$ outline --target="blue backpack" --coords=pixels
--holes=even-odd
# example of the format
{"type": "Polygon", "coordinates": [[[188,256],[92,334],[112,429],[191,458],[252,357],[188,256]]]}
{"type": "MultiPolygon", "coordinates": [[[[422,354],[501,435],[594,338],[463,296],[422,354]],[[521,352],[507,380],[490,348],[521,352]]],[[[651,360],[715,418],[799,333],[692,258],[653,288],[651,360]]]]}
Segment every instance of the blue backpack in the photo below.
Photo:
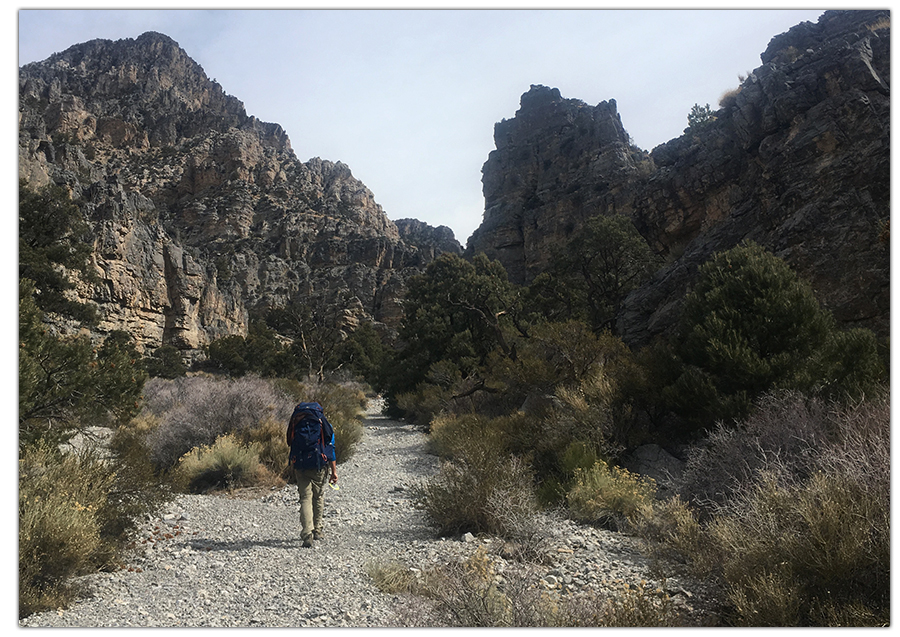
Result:
{"type": "Polygon", "coordinates": [[[333,428],[324,415],[321,405],[316,402],[300,402],[295,408],[289,422],[287,432],[287,442],[290,447],[289,463],[297,470],[320,469],[326,466],[329,461],[334,459],[333,451],[329,453],[329,445],[333,450],[334,438],[333,428]]]}

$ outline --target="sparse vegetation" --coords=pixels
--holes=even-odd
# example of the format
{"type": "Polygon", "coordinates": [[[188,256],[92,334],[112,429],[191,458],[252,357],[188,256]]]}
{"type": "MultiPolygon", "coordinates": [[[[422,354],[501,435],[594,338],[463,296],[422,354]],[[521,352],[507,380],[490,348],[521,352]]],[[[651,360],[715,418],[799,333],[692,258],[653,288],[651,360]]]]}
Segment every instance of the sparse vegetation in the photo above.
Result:
{"type": "MultiPolygon", "coordinates": [[[[413,491],[437,533],[497,536],[516,548],[513,568],[480,549],[467,560],[418,569],[396,562],[369,565],[368,573],[381,591],[408,599],[408,624],[463,627],[672,626],[680,621],[666,595],[639,586],[612,597],[552,594],[537,585],[532,563],[542,556],[548,510],[590,524],[640,535],[657,555],[717,584],[726,623],[737,626],[885,626],[890,624],[890,414],[887,345],[863,328],[844,330],[784,261],[752,242],[712,255],[685,296],[677,332],[634,352],[615,335],[625,298],[662,265],[626,215],[588,217],[593,202],[629,211],[614,187],[601,181],[558,186],[585,222],[568,226],[565,245],[549,258],[549,266],[527,286],[513,285],[497,260],[442,254],[408,282],[402,324],[391,346],[381,337],[392,328],[360,321],[363,303],[346,289],[312,303],[296,297],[280,307],[253,311],[247,334],[227,336],[209,343],[205,367],[187,371],[179,351],[167,344],[142,357],[126,332],[98,333],[97,306],[75,301],[75,290],[94,281],[89,261],[93,240],[74,187],[54,186],[35,191],[19,183],[19,614],[64,606],[78,593],[73,577],[119,564],[136,523],[179,490],[197,493],[282,483],[287,479],[285,425],[296,401],[318,400],[335,427],[339,463],[352,458],[364,434],[360,414],[369,390],[385,393],[391,412],[429,431],[429,451],[440,457],[440,470],[413,491]],[[648,440],[680,448],[688,459],[677,497],[662,500],[653,481],[622,468],[625,453],[648,440]],[[107,445],[66,448],[94,426],[114,431],[107,445]]],[[[124,181],[130,166],[145,184],[162,175],[150,163],[189,148],[181,143],[119,161],[124,181]]],[[[87,146],[80,160],[74,133],[56,133],[45,151],[72,154],[73,175],[90,176],[84,160],[103,150],[87,146]]],[[[222,290],[239,288],[233,248],[219,246],[208,262],[222,290]]],[[[717,111],[695,103],[686,117],[688,142],[716,132],[717,111]]],[[[346,218],[355,206],[300,193],[315,212],[346,218]]],[[[680,143],[641,156],[640,172],[672,165],[680,143]]],[[[740,84],[718,100],[724,116],[754,88],[740,75],[740,84]]],[[[670,250],[669,264],[699,249],[686,232],[670,250]]],[[[265,282],[278,298],[322,280],[310,277],[301,283],[265,282]]],[[[814,59],[805,48],[782,47],[776,63],[814,59]]],[[[261,193],[258,206],[246,205],[255,225],[274,220],[261,193]]],[[[724,213],[742,189],[722,189],[713,205],[724,213]]],[[[890,219],[872,227],[880,246],[890,244],[890,219]]],[[[145,221],[177,214],[148,208],[134,213],[145,221]]],[[[537,190],[521,202],[526,213],[542,202],[537,190]]],[[[890,27],[889,16],[864,26],[873,33],[890,27]]],[[[270,191],[287,205],[292,194],[282,186],[270,191]]],[[[222,213],[237,210],[222,197],[222,213]]],[[[556,164],[544,156],[545,173],[556,164]]]]}
{"type": "MultiPolygon", "coordinates": [[[[474,532],[514,538],[529,515],[543,504],[565,504],[568,516],[644,536],[662,559],[686,562],[696,574],[720,579],[731,621],[743,625],[869,624],[884,621],[886,581],[878,574],[876,583],[854,598],[854,560],[885,574],[886,490],[863,495],[851,464],[823,461],[834,453],[839,427],[831,415],[878,396],[886,376],[874,337],[867,331],[839,331],[804,283],[780,260],[755,245],[747,244],[717,255],[701,268],[700,278],[684,304],[682,329],[670,340],[634,355],[610,334],[595,335],[584,321],[553,322],[506,284],[502,273],[494,271],[497,294],[485,338],[474,348],[473,331],[440,302],[446,271],[428,270],[418,284],[437,294],[425,313],[415,304],[416,319],[407,323],[405,337],[443,344],[413,387],[400,394],[394,406],[410,406],[419,423],[429,428],[432,451],[443,457],[441,472],[419,490],[419,499],[437,529],[444,533],[474,532]],[[662,501],[653,482],[617,466],[618,453],[646,437],[692,443],[681,497],[662,501]],[[833,543],[837,552],[827,564],[811,565],[811,556],[833,543]],[[485,354],[491,331],[503,333],[503,342],[485,354]],[[781,533],[807,535],[795,546],[777,539],[781,533]],[[822,593],[824,578],[840,587],[841,595],[822,593]],[[865,528],[851,529],[847,522],[853,515],[865,528]],[[516,476],[508,485],[497,476],[516,476]]],[[[451,625],[509,625],[509,598],[484,616],[449,621],[451,625]]],[[[490,587],[476,587],[450,605],[489,607],[490,587]]],[[[615,611],[597,611],[572,623],[616,625],[615,611]]],[[[639,625],[665,625],[671,618],[654,606],[639,625]]],[[[632,610],[636,615],[643,598],[634,597],[632,610]]]]}
{"type": "Polygon", "coordinates": [[[890,28],[890,17],[882,17],[870,24],[866,25],[867,29],[873,32],[881,30],[890,28]]]}
{"type": "Polygon", "coordinates": [[[444,461],[438,474],[418,487],[416,496],[440,532],[445,534],[476,533],[483,532],[513,539],[533,538],[536,532],[532,524],[537,507],[532,485],[533,481],[530,469],[524,461],[512,455],[499,455],[492,449],[484,447],[481,440],[474,439],[467,442],[464,450],[451,460],[444,461]]]}
{"type": "Polygon", "coordinates": [[[56,447],[43,442],[28,445],[19,454],[19,616],[47,609],[65,606],[80,593],[72,578],[95,570],[113,568],[122,560],[139,520],[168,499],[169,493],[126,437],[120,435],[102,455],[97,449],[86,447],[77,452],[63,453],[56,447]]]}
{"type": "Polygon", "coordinates": [[[723,93],[719,100],[719,104],[720,108],[729,108],[735,104],[738,95],[741,93],[742,87],[738,86],[723,93]]]}
{"type": "MultiPolygon", "coordinates": [[[[267,471],[259,474],[260,481],[267,482],[274,475],[284,479],[288,452],[285,439],[286,425],[295,404],[302,400],[319,401],[334,427],[338,462],[342,463],[351,458],[363,434],[360,416],[367,398],[358,385],[283,380],[277,381],[247,376],[239,378],[220,378],[201,376],[189,376],[171,380],[154,378],[147,383],[142,420],[150,423],[143,434],[149,457],[162,472],[174,469],[185,455],[197,449],[205,449],[201,454],[211,462],[210,450],[239,454],[236,448],[251,449],[267,471]],[[216,441],[231,435],[228,443],[216,449],[216,441]]],[[[251,470],[241,475],[255,475],[251,470]]]]}
{"type": "Polygon", "coordinates": [[[146,437],[149,456],[160,469],[165,471],[173,468],[181,457],[196,447],[210,446],[221,436],[255,428],[271,419],[286,422],[295,403],[264,379],[248,377],[236,379],[218,379],[200,376],[189,376],[173,380],[151,379],[146,385],[144,408],[148,414],[158,419],[158,424],[146,437]]]}
{"type": "Polygon", "coordinates": [[[455,627],[655,627],[680,625],[680,620],[669,599],[643,586],[624,586],[618,595],[609,596],[590,593],[563,597],[541,588],[535,568],[526,564],[500,571],[496,562],[482,544],[468,559],[420,570],[397,562],[375,563],[367,565],[368,574],[382,592],[406,596],[401,618],[404,626],[455,627]]]}

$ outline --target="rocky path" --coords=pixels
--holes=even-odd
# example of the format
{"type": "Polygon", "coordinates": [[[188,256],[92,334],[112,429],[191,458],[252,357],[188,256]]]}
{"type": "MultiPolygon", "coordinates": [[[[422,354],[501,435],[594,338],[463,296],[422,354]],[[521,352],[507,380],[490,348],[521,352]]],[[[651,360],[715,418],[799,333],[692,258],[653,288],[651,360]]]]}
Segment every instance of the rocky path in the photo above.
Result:
{"type": "MultiPolygon", "coordinates": [[[[326,493],[326,537],[310,549],[301,548],[297,491],[293,486],[244,497],[181,495],[169,504],[160,518],[149,521],[139,542],[141,549],[126,569],[83,577],[88,596],[68,609],[35,614],[21,621],[19,625],[37,627],[283,627],[318,626],[372,627],[397,626],[410,600],[379,592],[366,572],[371,563],[399,562],[420,570],[470,555],[480,546],[500,548],[500,541],[490,538],[438,537],[414,504],[409,488],[436,471],[439,461],[425,451],[425,436],[413,426],[371,414],[365,419],[365,435],[355,455],[339,467],[340,490],[326,493]]],[[[536,572],[534,585],[561,592],[590,588],[620,590],[624,584],[650,580],[650,586],[664,586],[683,607],[690,603],[691,594],[674,581],[652,582],[650,565],[630,537],[561,520],[554,524],[545,562],[536,572]]],[[[502,572],[505,562],[499,555],[494,555],[502,572]]]]}

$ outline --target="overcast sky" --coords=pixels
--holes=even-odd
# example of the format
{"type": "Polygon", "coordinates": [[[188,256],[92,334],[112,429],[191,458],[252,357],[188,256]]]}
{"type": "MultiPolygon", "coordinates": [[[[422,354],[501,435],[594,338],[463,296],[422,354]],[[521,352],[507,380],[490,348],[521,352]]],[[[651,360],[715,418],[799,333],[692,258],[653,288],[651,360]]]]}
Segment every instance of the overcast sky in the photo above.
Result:
{"type": "Polygon", "coordinates": [[[558,88],[563,96],[594,104],[615,98],[624,127],[637,145],[647,150],[682,134],[692,104],[717,106],[720,95],[738,85],[738,76],[761,66],[760,55],[773,37],[804,21],[816,21],[824,9],[677,10],[539,9],[462,10],[405,9],[353,10],[23,10],[18,11],[18,65],[43,59],[74,44],[98,38],[117,40],[156,30],[173,38],[227,93],[241,99],[249,115],[284,126],[300,161],[314,157],[343,162],[370,189],[391,220],[410,217],[451,228],[463,245],[482,220],[481,168],[493,147],[493,124],[515,116],[521,95],[534,83],[558,88]]]}

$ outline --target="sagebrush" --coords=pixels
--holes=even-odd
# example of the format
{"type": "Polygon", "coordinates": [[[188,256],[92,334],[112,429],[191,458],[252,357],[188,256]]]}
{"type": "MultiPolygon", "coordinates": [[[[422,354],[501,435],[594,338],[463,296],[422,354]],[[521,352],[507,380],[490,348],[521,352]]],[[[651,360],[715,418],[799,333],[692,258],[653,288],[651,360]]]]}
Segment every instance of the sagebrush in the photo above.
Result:
{"type": "Polygon", "coordinates": [[[886,393],[852,406],[806,400],[792,393],[764,404],[756,417],[726,435],[720,431],[713,435],[701,457],[714,458],[721,449],[723,462],[693,462],[691,483],[699,506],[690,511],[681,502],[665,511],[659,504],[641,527],[651,539],[663,542],[675,554],[683,556],[702,574],[719,578],[733,624],[745,626],[882,626],[890,623],[890,402],[886,393]],[[708,491],[717,482],[723,487],[721,493],[708,491]],[[739,458],[742,449],[748,450],[746,458],[739,458]]]}
{"type": "Polygon", "coordinates": [[[159,467],[166,469],[174,467],[178,459],[195,448],[213,444],[219,436],[254,428],[269,420],[287,423],[294,405],[292,400],[267,380],[251,377],[232,379],[220,379],[204,376],[192,376],[170,380],[155,378],[149,380],[145,388],[144,411],[158,418],[159,424],[147,437],[150,456],[159,467]]]}

